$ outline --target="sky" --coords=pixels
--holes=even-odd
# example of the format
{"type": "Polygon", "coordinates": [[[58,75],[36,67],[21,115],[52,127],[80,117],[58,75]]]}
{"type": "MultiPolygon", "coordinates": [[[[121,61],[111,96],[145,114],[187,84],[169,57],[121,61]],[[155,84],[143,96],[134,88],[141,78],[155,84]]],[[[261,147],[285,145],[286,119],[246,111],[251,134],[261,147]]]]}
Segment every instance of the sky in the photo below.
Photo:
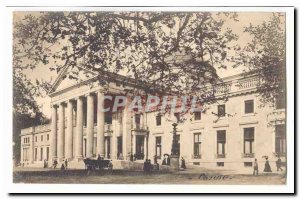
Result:
{"type": "MultiPolygon", "coordinates": [[[[237,42],[240,46],[244,46],[252,40],[251,36],[247,33],[243,32],[245,26],[249,26],[250,22],[254,25],[261,24],[264,20],[268,20],[272,16],[272,12],[238,12],[238,22],[234,22],[233,20],[229,20],[225,22],[224,27],[225,29],[227,27],[232,29],[233,33],[238,34],[239,38],[237,42]]],[[[36,79],[49,81],[54,82],[58,74],[54,71],[51,71],[45,67],[37,67],[33,70],[29,69],[24,72],[28,78],[34,80],[36,79]]],[[[37,102],[41,107],[42,112],[48,117],[51,118],[51,112],[50,105],[51,99],[47,96],[43,97],[37,98],[37,102]]],[[[241,73],[245,69],[242,67],[235,68],[229,67],[226,69],[217,69],[217,73],[220,77],[224,77],[232,75],[241,73]]],[[[14,12],[14,23],[22,19],[25,13],[24,12],[14,12]]]]}

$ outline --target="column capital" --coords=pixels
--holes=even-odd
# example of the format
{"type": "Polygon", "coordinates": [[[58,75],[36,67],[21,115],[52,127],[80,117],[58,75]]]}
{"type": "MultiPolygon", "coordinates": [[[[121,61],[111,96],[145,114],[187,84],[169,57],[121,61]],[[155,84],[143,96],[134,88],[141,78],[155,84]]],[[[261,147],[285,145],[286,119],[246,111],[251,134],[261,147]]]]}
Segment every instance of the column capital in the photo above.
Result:
{"type": "Polygon", "coordinates": [[[82,95],[80,96],[74,97],[73,100],[77,100],[82,99],[85,97],[82,95]]]}
{"type": "Polygon", "coordinates": [[[95,96],[96,94],[96,92],[91,92],[84,95],[86,97],[91,96],[95,96]]]}
{"type": "Polygon", "coordinates": [[[65,106],[67,103],[67,101],[63,101],[59,103],[59,106],[65,106]]]}
{"type": "Polygon", "coordinates": [[[51,104],[51,106],[50,104],[51,108],[58,108],[59,105],[57,104],[51,104]]]}
{"type": "Polygon", "coordinates": [[[70,98],[72,99],[68,99],[66,102],[66,103],[75,102],[76,100],[76,98],[70,98]]]}

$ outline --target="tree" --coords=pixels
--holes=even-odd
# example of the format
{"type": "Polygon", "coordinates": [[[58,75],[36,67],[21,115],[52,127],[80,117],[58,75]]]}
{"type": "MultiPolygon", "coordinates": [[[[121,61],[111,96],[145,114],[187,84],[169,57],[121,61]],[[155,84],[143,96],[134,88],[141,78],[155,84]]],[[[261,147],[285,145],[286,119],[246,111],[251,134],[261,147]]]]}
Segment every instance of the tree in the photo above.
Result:
{"type": "Polygon", "coordinates": [[[252,73],[258,74],[260,79],[260,83],[258,86],[258,91],[261,96],[261,100],[263,105],[270,104],[268,103],[274,104],[275,99],[279,96],[285,98],[285,69],[286,57],[285,42],[284,15],[278,13],[274,13],[272,17],[268,21],[264,21],[261,25],[254,26],[251,24],[247,27],[245,27],[244,31],[250,34],[253,38],[249,44],[242,51],[238,51],[238,55],[236,66],[241,65],[247,66],[249,72],[252,73]]]}
{"type": "Polygon", "coordinates": [[[14,158],[16,162],[20,162],[20,154],[21,150],[20,149],[21,145],[20,134],[22,129],[37,125],[48,123],[49,121],[43,114],[40,110],[35,98],[42,95],[43,89],[47,83],[43,82],[36,81],[36,84],[33,84],[22,72],[19,67],[19,63],[22,61],[15,55],[13,61],[14,66],[13,71],[13,140],[14,144],[13,149],[14,158]]]}
{"type": "MultiPolygon", "coordinates": [[[[224,20],[236,20],[237,15],[233,13],[219,13],[201,12],[193,13],[187,12],[183,13],[179,12],[43,12],[26,15],[22,21],[15,23],[15,37],[18,47],[16,55],[27,61],[21,64],[20,68],[34,68],[41,64],[59,72],[67,66],[75,68],[76,66],[96,72],[99,76],[99,82],[104,85],[110,82],[114,74],[121,74],[133,79],[134,88],[141,90],[147,94],[160,92],[160,94],[172,93],[178,96],[187,95],[197,95],[202,103],[213,100],[213,95],[204,95],[206,89],[211,90],[211,86],[221,82],[216,73],[215,67],[227,67],[223,64],[232,60],[228,52],[233,49],[232,42],[238,38],[230,29],[223,29],[224,20]]],[[[68,74],[68,78],[78,79],[78,69],[68,74]]],[[[138,92],[133,89],[129,92],[138,92]]]]}

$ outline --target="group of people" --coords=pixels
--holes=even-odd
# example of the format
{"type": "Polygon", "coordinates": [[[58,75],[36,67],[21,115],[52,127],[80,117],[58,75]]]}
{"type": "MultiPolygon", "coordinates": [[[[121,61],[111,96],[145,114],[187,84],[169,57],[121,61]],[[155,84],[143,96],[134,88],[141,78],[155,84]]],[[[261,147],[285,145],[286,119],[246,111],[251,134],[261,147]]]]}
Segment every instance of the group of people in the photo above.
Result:
{"type": "Polygon", "coordinates": [[[163,162],[162,160],[162,165],[170,165],[170,159],[169,155],[165,154],[164,157],[163,162]]]}
{"type": "Polygon", "coordinates": [[[144,159],[144,157],[145,157],[143,153],[139,154],[134,154],[130,153],[129,156],[130,161],[135,161],[139,159],[140,160],[144,159]]]}
{"type": "MultiPolygon", "coordinates": [[[[266,159],[265,166],[263,172],[272,172],[272,171],[271,167],[269,163],[268,156],[266,156],[265,159],[266,159]]],[[[258,175],[259,171],[258,166],[257,159],[255,159],[253,169],[253,173],[254,177],[256,175],[258,175]]],[[[276,162],[277,171],[283,171],[282,166],[282,162],[280,157],[278,157],[278,160],[276,162]]]]}
{"type": "Polygon", "coordinates": [[[151,162],[151,160],[150,159],[146,159],[144,162],[143,168],[144,172],[151,172],[153,169],[151,162]]]}
{"type": "MultiPolygon", "coordinates": [[[[68,160],[66,159],[64,160],[63,161],[60,168],[62,170],[64,170],[68,168],[68,160]]],[[[55,160],[53,161],[53,165],[52,165],[54,169],[56,169],[58,164],[58,162],[59,161],[55,160]]],[[[44,169],[45,168],[46,168],[48,167],[45,167],[45,163],[46,164],[44,160],[44,169]]],[[[48,161],[47,164],[48,166],[48,161]]]]}

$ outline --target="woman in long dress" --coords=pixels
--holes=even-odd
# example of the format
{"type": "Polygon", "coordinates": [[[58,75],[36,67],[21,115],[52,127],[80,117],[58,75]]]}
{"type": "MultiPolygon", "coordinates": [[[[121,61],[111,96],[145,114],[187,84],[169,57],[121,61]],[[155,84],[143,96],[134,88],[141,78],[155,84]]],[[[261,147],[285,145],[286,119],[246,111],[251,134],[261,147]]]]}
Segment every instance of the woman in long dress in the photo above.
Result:
{"type": "Polygon", "coordinates": [[[264,172],[272,172],[268,159],[268,157],[266,157],[266,161],[265,165],[264,172]]]}

